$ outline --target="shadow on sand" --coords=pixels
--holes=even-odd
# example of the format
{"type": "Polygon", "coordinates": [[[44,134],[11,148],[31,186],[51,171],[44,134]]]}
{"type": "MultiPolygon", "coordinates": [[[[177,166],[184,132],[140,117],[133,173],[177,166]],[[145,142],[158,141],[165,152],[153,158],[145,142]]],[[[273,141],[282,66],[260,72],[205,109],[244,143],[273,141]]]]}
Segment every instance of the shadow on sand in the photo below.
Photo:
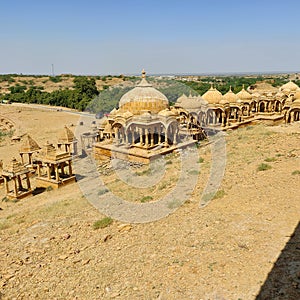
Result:
{"type": "Polygon", "coordinates": [[[256,299],[257,300],[300,300],[300,222],[299,222],[294,232],[279,256],[262,287],[256,299]]]}

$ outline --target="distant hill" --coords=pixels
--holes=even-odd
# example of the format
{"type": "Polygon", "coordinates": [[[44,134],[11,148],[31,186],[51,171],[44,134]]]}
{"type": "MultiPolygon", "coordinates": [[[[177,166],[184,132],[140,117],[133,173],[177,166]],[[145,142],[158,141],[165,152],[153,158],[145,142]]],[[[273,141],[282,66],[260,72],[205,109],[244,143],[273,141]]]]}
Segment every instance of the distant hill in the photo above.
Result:
{"type": "MultiPolygon", "coordinates": [[[[5,94],[10,93],[12,88],[22,89],[20,90],[27,91],[31,87],[35,87],[43,91],[47,92],[51,92],[59,90],[69,89],[73,89],[74,85],[74,78],[77,76],[66,74],[64,74],[52,77],[53,76],[33,75],[22,75],[9,74],[5,75],[0,75],[0,94],[5,94]]],[[[86,76],[95,78],[96,82],[97,89],[100,91],[110,86],[118,84],[122,82],[128,78],[121,76],[86,76]]]]}

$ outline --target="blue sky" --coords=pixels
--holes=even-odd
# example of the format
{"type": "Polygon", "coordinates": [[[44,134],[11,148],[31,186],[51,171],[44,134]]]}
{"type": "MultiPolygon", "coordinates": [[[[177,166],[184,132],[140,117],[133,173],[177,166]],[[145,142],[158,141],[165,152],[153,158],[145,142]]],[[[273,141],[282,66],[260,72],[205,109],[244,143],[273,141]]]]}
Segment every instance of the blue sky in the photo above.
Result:
{"type": "Polygon", "coordinates": [[[296,71],[300,70],[300,41],[299,37],[300,19],[300,0],[273,1],[267,0],[240,1],[164,0],[141,1],[131,0],[100,1],[92,0],[54,0],[50,1],[32,0],[0,0],[0,73],[51,74],[51,65],[54,64],[55,74],[68,73],[79,74],[128,74],[139,73],[143,67],[150,73],[204,73],[249,72],[296,71]]]}

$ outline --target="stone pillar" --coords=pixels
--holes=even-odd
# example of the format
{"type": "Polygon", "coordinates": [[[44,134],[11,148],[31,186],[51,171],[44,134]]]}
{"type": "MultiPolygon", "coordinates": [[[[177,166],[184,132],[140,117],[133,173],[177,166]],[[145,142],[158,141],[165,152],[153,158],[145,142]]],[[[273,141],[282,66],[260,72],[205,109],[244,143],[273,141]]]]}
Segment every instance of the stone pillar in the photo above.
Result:
{"type": "Polygon", "coordinates": [[[17,180],[19,188],[19,190],[23,188],[22,183],[22,181],[20,175],[17,175],[17,180]]]}
{"type": "Polygon", "coordinates": [[[47,176],[50,181],[51,178],[51,173],[50,164],[47,164],[47,176]]]}
{"type": "Polygon", "coordinates": [[[141,128],[139,128],[140,140],[140,144],[142,147],[143,143],[143,129],[141,128]]]}
{"type": "Polygon", "coordinates": [[[158,144],[162,143],[161,142],[161,128],[159,125],[158,129],[157,133],[158,131],[158,144]]]}
{"type": "Polygon", "coordinates": [[[32,163],[32,153],[28,153],[29,161],[30,166],[32,163]]]}
{"type": "Polygon", "coordinates": [[[230,111],[229,114],[227,112],[226,119],[226,126],[229,126],[230,115],[230,111]]]}
{"type": "Polygon", "coordinates": [[[65,175],[65,171],[64,170],[65,165],[66,164],[62,163],[59,165],[61,169],[61,174],[64,175],[65,175]]]}
{"type": "Polygon", "coordinates": [[[118,130],[118,128],[116,128],[114,129],[115,133],[115,143],[118,144],[119,144],[118,130]]]}
{"type": "Polygon", "coordinates": [[[154,128],[151,128],[150,131],[150,143],[151,145],[149,146],[153,147],[154,145],[154,128]]]}
{"type": "Polygon", "coordinates": [[[124,129],[123,133],[124,137],[124,143],[126,144],[128,140],[127,134],[124,129]]]}
{"type": "Polygon", "coordinates": [[[30,190],[31,188],[29,176],[29,173],[26,173],[26,179],[27,189],[30,190]]]}
{"type": "Polygon", "coordinates": [[[39,163],[37,166],[37,171],[38,177],[41,177],[41,168],[39,163]]]}
{"type": "Polygon", "coordinates": [[[69,176],[72,176],[72,164],[71,159],[68,163],[69,169],[69,176]]]}
{"type": "Polygon", "coordinates": [[[148,148],[149,144],[148,132],[149,134],[147,127],[145,130],[145,147],[148,148]]]}
{"type": "Polygon", "coordinates": [[[60,177],[59,179],[59,173],[58,166],[56,163],[54,166],[55,171],[56,181],[59,181],[60,177]]]}
{"type": "Polygon", "coordinates": [[[24,164],[23,153],[20,153],[22,164],[24,164]]]}
{"type": "Polygon", "coordinates": [[[77,141],[73,141],[73,155],[77,155],[77,141]]]}
{"type": "Polygon", "coordinates": [[[16,177],[13,178],[14,184],[14,194],[16,198],[17,196],[18,191],[17,186],[17,182],[16,177]]]}
{"type": "Polygon", "coordinates": [[[4,183],[6,194],[10,193],[9,192],[9,186],[7,177],[5,175],[4,179],[4,183]]]}
{"type": "Polygon", "coordinates": [[[173,145],[177,145],[177,141],[178,143],[177,138],[177,131],[175,128],[174,132],[173,141],[173,145]]]}
{"type": "Polygon", "coordinates": [[[135,129],[132,125],[131,131],[132,139],[131,140],[131,144],[134,145],[135,145],[135,129]]]}
{"type": "Polygon", "coordinates": [[[295,118],[294,112],[293,110],[290,114],[291,118],[291,122],[294,122],[295,118]]]}
{"type": "Polygon", "coordinates": [[[241,110],[238,110],[238,115],[237,113],[238,117],[238,122],[241,122],[241,113],[242,115],[241,110]]]}
{"type": "Polygon", "coordinates": [[[221,126],[224,127],[225,125],[225,114],[223,111],[221,114],[221,126]]]}
{"type": "Polygon", "coordinates": [[[168,147],[169,146],[168,141],[168,131],[169,130],[165,129],[165,147],[168,147]]]}

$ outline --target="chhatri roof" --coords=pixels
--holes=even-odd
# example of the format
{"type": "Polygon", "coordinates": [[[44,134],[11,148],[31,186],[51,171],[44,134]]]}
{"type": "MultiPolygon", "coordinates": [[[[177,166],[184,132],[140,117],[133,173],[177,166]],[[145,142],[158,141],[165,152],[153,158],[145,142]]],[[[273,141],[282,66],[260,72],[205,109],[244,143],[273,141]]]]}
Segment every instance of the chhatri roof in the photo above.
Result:
{"type": "Polygon", "coordinates": [[[211,104],[215,104],[220,102],[222,98],[222,93],[212,86],[211,87],[207,92],[202,95],[202,98],[207,101],[207,102],[211,104]]]}
{"type": "Polygon", "coordinates": [[[280,100],[286,95],[281,91],[278,91],[275,95],[276,100],[277,99],[281,99],[280,100]]]}
{"type": "Polygon", "coordinates": [[[21,146],[19,152],[22,153],[30,153],[35,152],[41,149],[35,140],[33,140],[29,134],[26,134],[24,138],[23,144],[21,146]]]}
{"type": "Polygon", "coordinates": [[[7,176],[14,177],[12,176],[21,175],[29,172],[27,168],[20,162],[17,161],[16,158],[12,158],[11,162],[8,165],[8,166],[3,169],[2,175],[7,176]]]}
{"type": "Polygon", "coordinates": [[[239,99],[243,101],[251,100],[252,98],[251,94],[245,90],[244,85],[243,86],[243,87],[241,91],[237,93],[238,99],[239,99]]]}
{"type": "Polygon", "coordinates": [[[176,103],[179,104],[186,99],[187,99],[187,97],[184,93],[177,99],[176,103]]]}
{"type": "Polygon", "coordinates": [[[146,102],[151,101],[151,102],[155,101],[164,102],[167,106],[169,102],[166,96],[162,93],[156,89],[150,84],[147,82],[146,77],[146,73],[143,69],[142,74],[142,79],[140,83],[134,88],[129,91],[122,96],[120,100],[119,105],[120,108],[127,103],[134,102],[146,102]]]}
{"type": "Polygon", "coordinates": [[[40,152],[38,153],[37,158],[38,159],[42,160],[40,161],[51,162],[58,162],[68,160],[72,157],[71,156],[69,153],[61,151],[62,150],[56,149],[54,145],[47,142],[40,152]]]}
{"type": "Polygon", "coordinates": [[[176,102],[175,107],[179,107],[188,110],[195,109],[199,109],[203,106],[207,105],[207,101],[205,100],[200,96],[192,96],[191,93],[188,97],[184,94],[178,98],[176,102]]]}
{"type": "Polygon", "coordinates": [[[58,140],[58,142],[63,143],[71,143],[75,140],[76,140],[74,133],[65,125],[63,129],[60,133],[58,140]]]}
{"type": "Polygon", "coordinates": [[[296,91],[299,87],[299,86],[290,80],[288,83],[282,85],[279,90],[285,92],[291,92],[296,91]]]}
{"type": "Polygon", "coordinates": [[[236,103],[237,99],[238,101],[238,96],[232,91],[231,86],[230,87],[229,91],[225,94],[223,95],[223,99],[224,99],[229,103],[236,103]]]}
{"type": "Polygon", "coordinates": [[[247,89],[248,92],[253,95],[255,93],[266,94],[270,93],[275,94],[278,90],[279,89],[275,87],[271,84],[267,82],[258,82],[254,84],[249,86],[247,89]]]}
{"type": "Polygon", "coordinates": [[[173,112],[167,108],[163,110],[158,113],[158,115],[166,117],[173,116],[175,116],[174,112],[173,112]]]}

